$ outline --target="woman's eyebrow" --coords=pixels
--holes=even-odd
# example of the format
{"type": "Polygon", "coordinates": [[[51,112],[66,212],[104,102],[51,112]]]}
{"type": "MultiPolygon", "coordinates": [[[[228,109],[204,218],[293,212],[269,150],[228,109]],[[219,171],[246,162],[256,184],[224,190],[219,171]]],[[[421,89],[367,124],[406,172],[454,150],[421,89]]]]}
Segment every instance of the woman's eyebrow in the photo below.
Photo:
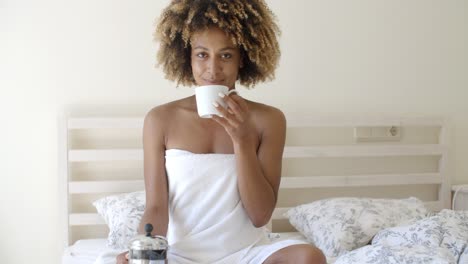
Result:
{"type": "Polygon", "coordinates": [[[219,51],[233,50],[237,49],[234,47],[226,47],[224,48],[223,48],[219,51]]]}
{"type": "MultiPolygon", "coordinates": [[[[237,48],[230,46],[223,48],[218,51],[234,50],[237,48]]],[[[196,46],[192,49],[196,50],[195,49],[209,50],[208,48],[201,46],[196,46]]]]}
{"type": "Polygon", "coordinates": [[[192,49],[198,49],[209,50],[205,47],[201,46],[197,46],[192,49]]]}

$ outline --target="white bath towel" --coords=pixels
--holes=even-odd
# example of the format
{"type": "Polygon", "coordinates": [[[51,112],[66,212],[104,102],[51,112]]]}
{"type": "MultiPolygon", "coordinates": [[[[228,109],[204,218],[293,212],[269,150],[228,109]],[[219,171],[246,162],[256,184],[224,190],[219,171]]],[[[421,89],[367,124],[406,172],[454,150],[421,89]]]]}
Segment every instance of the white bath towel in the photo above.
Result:
{"type": "Polygon", "coordinates": [[[166,167],[169,183],[169,215],[168,240],[170,245],[169,254],[170,263],[190,264],[195,263],[260,263],[274,252],[289,245],[307,243],[301,240],[290,240],[271,242],[267,235],[268,230],[255,227],[250,220],[242,204],[238,190],[236,169],[235,154],[196,154],[183,150],[172,149],[166,151],[166,167]]]}

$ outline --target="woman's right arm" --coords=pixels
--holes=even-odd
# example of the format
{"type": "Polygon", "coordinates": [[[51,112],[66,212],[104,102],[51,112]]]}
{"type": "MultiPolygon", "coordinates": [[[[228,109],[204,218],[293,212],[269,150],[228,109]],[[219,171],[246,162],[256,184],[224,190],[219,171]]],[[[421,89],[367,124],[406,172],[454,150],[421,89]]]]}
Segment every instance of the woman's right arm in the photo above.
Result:
{"type": "Polygon", "coordinates": [[[166,115],[161,107],[156,107],[147,114],[144,121],[143,136],[144,162],[144,176],[146,196],[146,206],[139,228],[139,233],[144,233],[144,226],[148,223],[153,224],[153,235],[159,235],[166,236],[168,225],[168,183],[165,168],[165,134],[164,129],[166,125],[164,118],[166,115]]]}
{"type": "MultiPolygon", "coordinates": [[[[153,231],[152,235],[157,235],[166,236],[167,230],[167,226],[169,222],[168,201],[168,189],[165,165],[165,137],[164,128],[165,121],[162,117],[167,116],[158,107],[153,109],[146,115],[143,127],[143,148],[145,184],[146,198],[146,206],[138,228],[138,233],[145,234],[145,226],[148,222],[153,225],[153,231]]],[[[120,253],[116,258],[116,264],[128,264],[128,251],[120,253]]]]}
{"type": "MultiPolygon", "coordinates": [[[[146,207],[138,229],[138,233],[144,234],[144,227],[147,223],[151,223],[153,227],[152,235],[159,235],[166,236],[168,225],[168,187],[165,166],[165,137],[164,128],[166,123],[163,117],[166,116],[158,107],[151,110],[146,116],[144,121],[143,134],[144,164],[144,174],[146,198],[146,207]]],[[[128,264],[128,252],[123,252],[116,257],[116,264],[128,264]]]]}

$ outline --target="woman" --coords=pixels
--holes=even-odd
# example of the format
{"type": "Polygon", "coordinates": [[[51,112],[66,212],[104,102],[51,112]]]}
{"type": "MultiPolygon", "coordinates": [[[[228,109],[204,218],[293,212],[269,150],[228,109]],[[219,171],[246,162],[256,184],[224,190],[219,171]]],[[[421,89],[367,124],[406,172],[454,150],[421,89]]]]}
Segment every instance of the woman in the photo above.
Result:
{"type": "MultiPolygon", "coordinates": [[[[156,107],[147,114],[144,123],[144,166],[146,197],[146,208],[140,226],[141,233],[146,222],[154,226],[155,234],[167,236],[170,244],[169,263],[326,263],[323,255],[319,249],[301,240],[270,241],[262,228],[270,219],[276,204],[281,173],[281,164],[286,132],[286,122],[283,113],[276,108],[247,100],[234,93],[229,96],[220,96],[228,106],[226,110],[214,102],[222,116],[213,116],[210,120],[198,117],[195,96],[189,97],[156,107]]],[[[277,38],[279,31],[271,12],[262,0],[213,1],[209,0],[173,0],[164,11],[156,31],[156,36],[161,43],[158,58],[167,78],[183,85],[196,86],[216,84],[235,89],[236,80],[250,88],[257,83],[273,78],[280,54],[277,38]]],[[[127,263],[125,251],[117,257],[117,263],[127,263]]]]}

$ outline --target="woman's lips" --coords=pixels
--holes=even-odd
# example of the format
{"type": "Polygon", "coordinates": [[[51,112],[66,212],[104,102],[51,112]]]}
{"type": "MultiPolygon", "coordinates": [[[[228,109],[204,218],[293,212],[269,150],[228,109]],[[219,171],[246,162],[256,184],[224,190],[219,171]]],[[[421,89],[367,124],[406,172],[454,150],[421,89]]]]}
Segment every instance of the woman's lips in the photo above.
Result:
{"type": "Polygon", "coordinates": [[[223,81],[212,81],[204,80],[204,85],[223,85],[223,81]]]}

